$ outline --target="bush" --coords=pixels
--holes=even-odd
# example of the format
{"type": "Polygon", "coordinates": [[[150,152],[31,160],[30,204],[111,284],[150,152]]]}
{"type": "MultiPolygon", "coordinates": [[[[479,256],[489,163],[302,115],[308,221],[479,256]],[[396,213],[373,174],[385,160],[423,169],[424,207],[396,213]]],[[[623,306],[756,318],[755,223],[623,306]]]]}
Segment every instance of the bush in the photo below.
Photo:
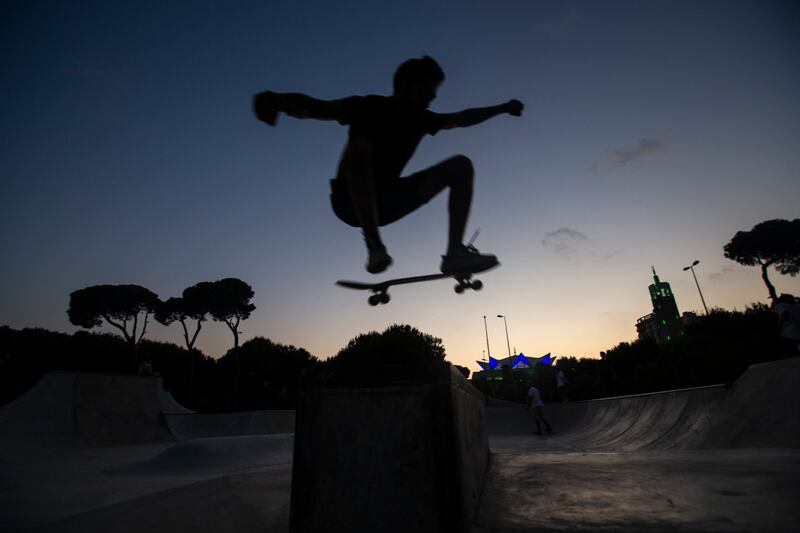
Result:
{"type": "Polygon", "coordinates": [[[323,363],[323,369],[317,378],[327,386],[382,386],[416,381],[430,375],[431,369],[445,364],[445,352],[441,339],[423,333],[408,325],[392,325],[381,333],[372,332],[355,337],[335,356],[323,363]]]}

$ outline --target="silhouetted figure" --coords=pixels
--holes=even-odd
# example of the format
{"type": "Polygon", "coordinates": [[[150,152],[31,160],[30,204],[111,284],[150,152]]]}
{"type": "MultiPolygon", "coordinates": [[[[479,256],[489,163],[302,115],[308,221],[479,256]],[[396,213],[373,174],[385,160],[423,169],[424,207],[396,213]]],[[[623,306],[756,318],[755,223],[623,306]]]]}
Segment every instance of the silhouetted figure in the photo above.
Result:
{"type": "Polygon", "coordinates": [[[541,424],[539,423],[544,423],[546,432],[551,432],[552,428],[548,421],[544,417],[543,409],[544,405],[539,390],[535,386],[531,386],[528,391],[529,403],[529,407],[533,408],[533,409],[536,428],[535,435],[542,435],[541,424]]]}
{"type": "Polygon", "coordinates": [[[781,294],[777,299],[773,300],[772,309],[778,316],[779,322],[778,326],[782,337],[790,344],[795,351],[800,351],[800,300],[792,295],[788,294],[781,294]]]}
{"type": "Polygon", "coordinates": [[[568,380],[563,370],[564,369],[558,369],[556,376],[557,398],[560,401],[566,402],[568,399],[564,391],[568,383],[568,380]]]}
{"type": "Polygon", "coordinates": [[[449,228],[447,249],[440,267],[443,274],[465,270],[478,271],[490,268],[499,262],[494,255],[479,253],[473,246],[464,246],[463,240],[472,198],[473,184],[473,168],[470,159],[462,155],[457,155],[429,168],[402,178],[401,173],[425,134],[434,135],[440,130],[472,126],[503,113],[521,116],[523,104],[516,100],[490,107],[468,109],[456,113],[440,114],[427,110],[445,77],[442,70],[433,58],[425,57],[407,60],[395,71],[393,96],[357,96],[329,101],[318,100],[303,94],[263,92],[254,97],[255,114],[268,125],[275,126],[280,111],[292,117],[336,121],[349,127],[349,138],[340,160],[336,178],[331,181],[331,201],[335,215],[349,225],[361,228],[368,251],[367,271],[373,274],[383,272],[393,262],[380,236],[378,227],[397,221],[426,203],[445,188],[449,188],[449,228]]]}

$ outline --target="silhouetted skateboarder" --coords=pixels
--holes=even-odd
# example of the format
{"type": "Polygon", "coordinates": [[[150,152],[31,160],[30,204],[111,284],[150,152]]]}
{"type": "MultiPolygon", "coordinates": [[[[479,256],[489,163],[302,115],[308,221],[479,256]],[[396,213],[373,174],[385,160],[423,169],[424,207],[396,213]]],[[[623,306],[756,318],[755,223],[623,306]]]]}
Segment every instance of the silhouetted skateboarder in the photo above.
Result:
{"type": "Polygon", "coordinates": [[[368,252],[367,271],[374,274],[385,270],[393,261],[380,237],[379,227],[397,221],[426,203],[445,188],[450,188],[448,205],[449,223],[447,250],[440,267],[443,273],[486,270],[499,263],[493,254],[480,254],[473,246],[464,246],[463,240],[473,192],[473,168],[470,159],[462,155],[457,155],[429,168],[403,178],[400,174],[425,134],[435,135],[439,130],[473,126],[500,114],[522,115],[523,104],[515,99],[496,106],[463,110],[456,113],[440,114],[427,110],[444,78],[444,73],[435,60],[426,56],[408,60],[397,69],[394,76],[394,91],[392,96],[357,96],[331,101],[318,100],[303,94],[263,92],[254,96],[254,108],[259,119],[274,127],[281,112],[293,117],[336,121],[349,127],[349,138],[340,161],[336,178],[331,181],[331,200],[334,213],[345,223],[362,229],[368,252]]]}

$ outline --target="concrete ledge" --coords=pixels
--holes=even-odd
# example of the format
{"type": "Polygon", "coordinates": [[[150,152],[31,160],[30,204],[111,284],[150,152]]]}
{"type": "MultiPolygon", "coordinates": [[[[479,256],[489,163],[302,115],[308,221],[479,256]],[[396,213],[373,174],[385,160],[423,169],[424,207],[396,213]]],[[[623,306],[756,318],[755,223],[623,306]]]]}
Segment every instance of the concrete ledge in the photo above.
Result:
{"type": "Polygon", "coordinates": [[[366,376],[363,370],[347,370],[347,376],[327,376],[318,371],[305,377],[303,398],[297,412],[291,506],[291,531],[299,533],[324,531],[331,532],[464,532],[470,529],[484,480],[489,455],[483,396],[456,370],[447,363],[394,369],[387,367],[376,369],[362,381],[370,386],[354,386],[352,376],[366,376]]]}

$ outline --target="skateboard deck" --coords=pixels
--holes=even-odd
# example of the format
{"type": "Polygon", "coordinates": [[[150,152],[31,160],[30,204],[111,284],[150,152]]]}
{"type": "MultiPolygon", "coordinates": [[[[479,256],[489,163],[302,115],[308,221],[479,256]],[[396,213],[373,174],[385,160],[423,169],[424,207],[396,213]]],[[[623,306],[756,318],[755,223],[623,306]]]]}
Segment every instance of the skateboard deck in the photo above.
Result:
{"type": "MultiPolygon", "coordinates": [[[[336,285],[346,288],[358,290],[370,290],[372,293],[368,298],[369,305],[374,306],[387,303],[391,300],[388,290],[391,286],[407,284],[450,278],[454,279],[458,282],[454,289],[459,295],[468,289],[479,290],[483,287],[483,283],[477,279],[471,279],[474,274],[485,271],[490,269],[485,269],[480,271],[463,271],[444,274],[443,273],[397,278],[374,283],[343,280],[336,281],[336,285]]],[[[499,263],[489,268],[499,267],[499,263]]]]}

